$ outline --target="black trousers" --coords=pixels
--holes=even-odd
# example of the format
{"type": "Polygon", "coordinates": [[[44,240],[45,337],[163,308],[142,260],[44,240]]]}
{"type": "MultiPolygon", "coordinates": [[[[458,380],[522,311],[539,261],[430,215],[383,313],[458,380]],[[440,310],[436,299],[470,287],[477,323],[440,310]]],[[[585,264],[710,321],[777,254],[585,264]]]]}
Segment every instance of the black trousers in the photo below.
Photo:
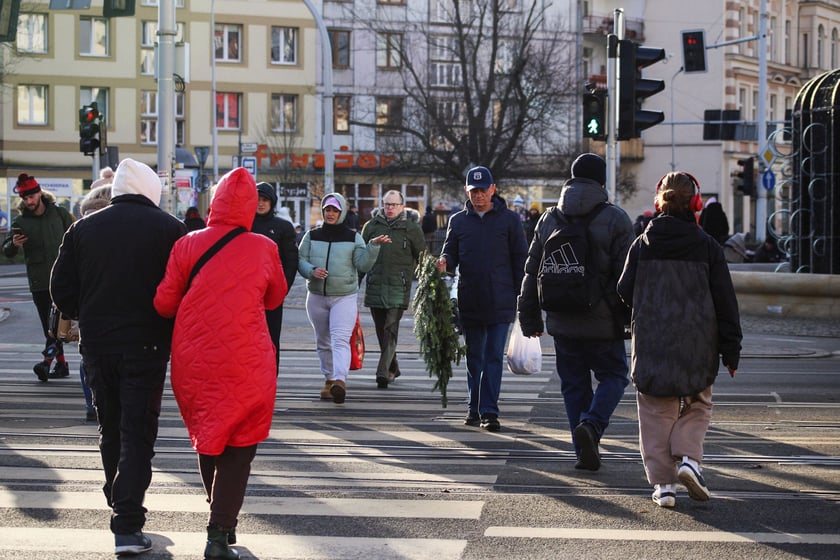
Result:
{"type": "Polygon", "coordinates": [[[55,344],[55,355],[63,355],[63,346],[61,342],[49,335],[48,321],[50,311],[52,306],[52,302],[50,294],[48,290],[32,292],[32,297],[38,313],[45,339],[45,351],[55,344]]]}
{"type": "Polygon", "coordinates": [[[388,378],[388,374],[392,373],[396,376],[401,375],[396,354],[400,321],[405,310],[398,308],[379,308],[371,307],[370,312],[374,322],[375,330],[380,348],[380,358],[377,366],[376,377],[381,378],[388,378]]]}
{"type": "Polygon", "coordinates": [[[275,359],[279,374],[279,340],[282,328],[283,312],[283,307],[282,305],[273,310],[265,310],[266,317],[269,333],[275,349],[275,359]]]}
{"type": "Polygon", "coordinates": [[[251,466],[257,450],[257,444],[246,447],[237,447],[227,446],[220,455],[212,455],[198,454],[198,461],[199,469],[204,487],[210,502],[210,510],[209,523],[227,529],[235,527],[237,523],[237,518],[243,503],[251,466]]]}
{"type": "Polygon", "coordinates": [[[112,509],[110,527],[114,534],[128,534],[140,530],[145,523],[147,510],[143,506],[145,494],[151,481],[152,471],[151,465],[158,428],[168,357],[168,352],[155,347],[131,353],[97,355],[83,351],[86,379],[93,393],[93,400],[100,426],[99,448],[106,481],[103,487],[107,502],[112,509]]]}

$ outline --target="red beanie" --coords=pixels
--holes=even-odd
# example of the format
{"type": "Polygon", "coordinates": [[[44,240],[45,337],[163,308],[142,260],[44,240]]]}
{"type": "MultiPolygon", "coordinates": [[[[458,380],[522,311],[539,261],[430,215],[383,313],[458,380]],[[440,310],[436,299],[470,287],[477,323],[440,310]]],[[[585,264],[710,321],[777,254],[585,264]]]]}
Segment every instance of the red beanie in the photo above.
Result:
{"type": "Polygon", "coordinates": [[[14,192],[18,194],[22,198],[41,191],[40,186],[34,177],[28,175],[24,173],[19,175],[16,186],[14,188],[14,192]]]}

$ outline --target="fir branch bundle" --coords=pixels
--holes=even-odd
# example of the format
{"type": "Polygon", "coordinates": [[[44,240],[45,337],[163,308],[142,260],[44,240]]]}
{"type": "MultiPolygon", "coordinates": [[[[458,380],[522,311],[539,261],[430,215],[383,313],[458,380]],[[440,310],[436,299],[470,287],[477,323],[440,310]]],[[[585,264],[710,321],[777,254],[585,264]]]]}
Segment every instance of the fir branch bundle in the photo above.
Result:
{"type": "Polygon", "coordinates": [[[420,350],[427,367],[430,377],[436,376],[437,380],[432,390],[440,390],[442,398],[442,406],[447,407],[446,387],[452,375],[452,366],[453,362],[457,365],[465,354],[466,347],[462,345],[453,320],[453,311],[449,289],[436,266],[437,259],[425,251],[420,257],[416,271],[418,282],[412,304],[415,319],[414,332],[420,344],[420,350]]]}

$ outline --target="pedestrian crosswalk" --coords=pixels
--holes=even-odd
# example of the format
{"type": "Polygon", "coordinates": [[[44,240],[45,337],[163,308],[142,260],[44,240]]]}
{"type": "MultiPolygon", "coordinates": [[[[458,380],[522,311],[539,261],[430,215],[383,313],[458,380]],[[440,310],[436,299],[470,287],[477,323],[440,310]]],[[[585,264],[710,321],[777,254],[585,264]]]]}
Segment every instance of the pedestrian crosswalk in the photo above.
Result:
{"type": "MultiPolygon", "coordinates": [[[[318,390],[322,383],[316,355],[311,350],[282,351],[275,420],[268,440],[260,445],[249,482],[249,490],[241,512],[237,547],[243,558],[280,559],[294,558],[461,559],[469,540],[446,529],[439,537],[433,528],[453,522],[468,528],[479,523],[489,494],[509,454],[510,433],[491,434],[463,426],[465,392],[457,377],[450,385],[449,407],[444,409],[420,358],[409,353],[401,360],[402,376],[386,390],[377,389],[372,372],[351,372],[345,405],[319,400],[318,390]]],[[[96,424],[83,422],[83,403],[77,375],[39,384],[18,351],[0,347],[0,434],[8,444],[0,448],[0,526],[17,511],[37,512],[38,522],[27,520],[0,544],[0,555],[12,551],[28,558],[54,558],[57,553],[93,558],[113,555],[113,539],[108,529],[108,509],[102,494],[96,424]]],[[[195,558],[203,551],[208,507],[190,445],[170,389],[166,389],[151,486],[145,501],[149,511],[146,531],[154,543],[146,558],[195,558]]],[[[506,410],[511,427],[524,424],[535,397],[549,378],[547,374],[510,380],[506,410]]],[[[69,362],[79,363],[70,349],[69,362]]]]}
{"type": "MultiPolygon", "coordinates": [[[[322,380],[314,350],[282,348],[275,416],[269,438],[259,446],[239,520],[236,548],[244,559],[382,560],[539,559],[591,556],[593,542],[606,557],[672,558],[690,543],[740,546],[747,557],[773,557],[764,546],[840,547],[833,517],[840,495],[832,486],[840,458],[828,452],[820,456],[810,449],[832,449],[833,432],[771,433],[759,441],[742,427],[745,406],[767,407],[766,397],[737,399],[738,415],[723,416],[731,409],[725,403],[710,438],[719,454],[709,454],[713,482],[736,481],[727,489],[713,488],[714,500],[698,506],[680,494],[676,511],[664,512],[652,505],[639,457],[634,395],[628,390],[602,443],[605,467],[598,473],[577,473],[557,378],[549,370],[532,376],[505,375],[502,388],[502,432],[490,433],[465,425],[463,364],[449,385],[449,405],[445,409],[417,353],[401,353],[402,376],[386,390],[377,389],[372,369],[351,372],[346,403],[339,405],[318,398],[322,380]],[[774,513],[787,508],[810,512],[808,524],[779,522],[774,513]],[[789,445],[788,455],[767,456],[764,446],[776,441],[789,445]],[[794,468],[799,491],[784,489],[786,469],[794,468]],[[746,487],[744,469],[757,478],[767,469],[765,482],[746,487]],[[653,542],[662,555],[648,556],[653,542]]],[[[74,371],[70,378],[39,383],[30,369],[40,350],[36,345],[0,343],[0,559],[55,560],[113,558],[113,538],[108,529],[109,513],[103,494],[96,423],[85,422],[75,346],[67,349],[74,371]]],[[[145,529],[154,548],[142,559],[199,559],[204,548],[208,507],[191,447],[170,388],[166,388],[151,485],[147,495],[148,520],[145,529]]],[[[837,426],[826,404],[821,426],[837,426]]],[[[370,351],[366,359],[375,364],[376,352],[370,351]]]]}

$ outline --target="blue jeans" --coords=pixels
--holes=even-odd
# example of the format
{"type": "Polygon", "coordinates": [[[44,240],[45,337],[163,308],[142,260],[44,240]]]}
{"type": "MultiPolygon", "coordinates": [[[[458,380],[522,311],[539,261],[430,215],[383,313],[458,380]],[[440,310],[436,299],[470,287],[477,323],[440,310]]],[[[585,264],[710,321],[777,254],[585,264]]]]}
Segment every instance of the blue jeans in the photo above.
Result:
{"type": "Polygon", "coordinates": [[[111,531],[116,534],[128,534],[142,529],[147,511],[143,506],[145,493],[149,486],[152,474],[151,462],[158,430],[161,402],[169,353],[156,347],[147,350],[122,354],[83,354],[87,382],[91,388],[100,426],[99,448],[106,481],[103,488],[108,505],[112,508],[111,531]]]}
{"type": "Polygon", "coordinates": [[[506,341],[510,323],[499,323],[490,325],[465,325],[463,329],[467,348],[466,355],[469,412],[474,413],[479,413],[482,417],[488,414],[498,415],[499,411],[498,403],[501,387],[502,373],[506,341]]]}
{"type": "Polygon", "coordinates": [[[575,451],[578,456],[580,450],[574,439],[573,429],[582,421],[586,421],[595,427],[600,438],[609,424],[610,418],[621,399],[629,382],[629,369],[623,340],[587,340],[555,338],[556,366],[560,379],[565,408],[572,433],[575,451]],[[593,391],[590,371],[594,373],[597,383],[597,388],[593,391]]]}

